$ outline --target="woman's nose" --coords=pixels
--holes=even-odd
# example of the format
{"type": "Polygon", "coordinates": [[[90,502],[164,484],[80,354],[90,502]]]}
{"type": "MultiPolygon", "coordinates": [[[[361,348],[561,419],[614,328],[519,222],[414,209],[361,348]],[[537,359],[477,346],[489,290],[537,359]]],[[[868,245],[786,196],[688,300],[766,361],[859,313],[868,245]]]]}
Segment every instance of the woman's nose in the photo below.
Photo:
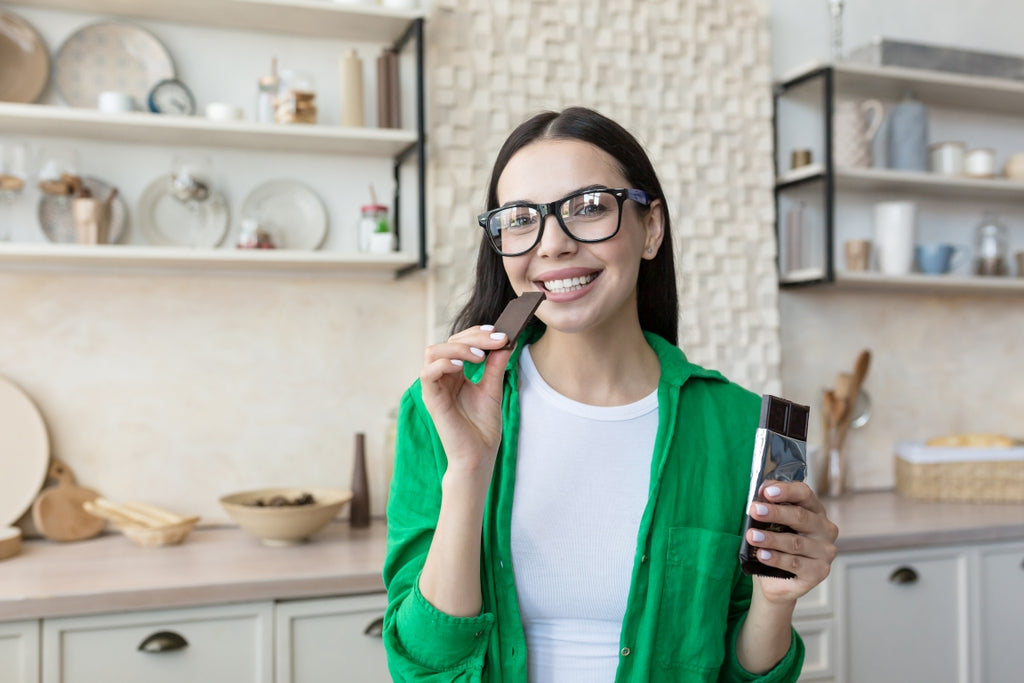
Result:
{"type": "Polygon", "coordinates": [[[577,244],[562,228],[555,214],[549,214],[544,220],[543,231],[538,249],[538,255],[549,257],[554,257],[574,252],[577,244]]]}

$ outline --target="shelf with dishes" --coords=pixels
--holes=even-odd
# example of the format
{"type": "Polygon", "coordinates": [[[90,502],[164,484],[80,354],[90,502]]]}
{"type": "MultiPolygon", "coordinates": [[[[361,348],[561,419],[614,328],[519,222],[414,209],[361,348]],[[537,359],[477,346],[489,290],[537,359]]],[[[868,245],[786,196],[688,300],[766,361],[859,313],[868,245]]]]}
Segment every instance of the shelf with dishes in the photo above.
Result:
{"type": "Polygon", "coordinates": [[[932,275],[917,273],[899,276],[892,276],[874,272],[841,272],[836,274],[835,285],[842,289],[858,290],[862,289],[952,293],[978,293],[1019,295],[1024,292],[1024,277],[992,277],[949,274],[941,275],[932,275]]]}
{"type": "Polygon", "coordinates": [[[206,26],[358,41],[395,43],[415,19],[422,17],[422,12],[414,8],[384,7],[352,2],[331,2],[323,0],[176,0],[172,2],[140,2],[136,0],[17,0],[14,5],[133,18],[182,22],[206,26]]]}
{"type": "MultiPolygon", "coordinates": [[[[875,168],[837,167],[833,174],[837,190],[872,192],[897,191],[948,198],[1010,200],[1024,200],[1024,180],[998,177],[983,178],[943,175],[931,172],[909,171],[875,168]]],[[[776,182],[776,189],[783,190],[801,184],[825,179],[825,166],[821,164],[811,164],[780,175],[776,182]]]]}
{"type": "Polygon", "coordinates": [[[191,116],[175,116],[142,112],[108,113],[90,109],[33,104],[17,104],[0,102],[0,129],[9,134],[79,137],[132,143],[227,147],[299,153],[318,153],[396,157],[417,142],[417,133],[408,130],[315,125],[284,125],[238,121],[217,121],[191,116]]]}

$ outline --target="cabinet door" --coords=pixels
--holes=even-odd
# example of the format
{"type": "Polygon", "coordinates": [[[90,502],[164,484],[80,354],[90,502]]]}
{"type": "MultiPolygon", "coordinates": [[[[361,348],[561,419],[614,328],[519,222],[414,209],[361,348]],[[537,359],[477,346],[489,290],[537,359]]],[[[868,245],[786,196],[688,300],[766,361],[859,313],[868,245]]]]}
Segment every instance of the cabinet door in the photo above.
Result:
{"type": "Polygon", "coordinates": [[[37,620],[13,622],[0,622],[0,681],[7,683],[39,683],[40,678],[39,665],[39,638],[40,625],[37,620]]]}
{"type": "Polygon", "coordinates": [[[967,598],[967,556],[965,552],[922,550],[845,556],[838,559],[843,570],[841,617],[844,629],[843,650],[845,680],[853,682],[870,681],[874,683],[921,681],[932,683],[967,681],[967,598]]]}
{"type": "Polygon", "coordinates": [[[386,594],[377,594],[351,597],[280,602],[276,607],[276,683],[388,683],[392,680],[387,670],[385,655],[378,622],[383,616],[386,605],[386,594]]]}
{"type": "Polygon", "coordinates": [[[180,683],[184,681],[221,681],[263,683],[272,683],[272,603],[267,602],[54,619],[43,620],[42,644],[43,652],[42,665],[43,683],[108,683],[113,680],[152,683],[180,683]]]}
{"type": "Polygon", "coordinates": [[[1017,544],[1012,546],[999,546],[983,549],[980,554],[980,571],[978,586],[980,591],[979,612],[979,663],[981,670],[981,681],[1008,681],[1021,680],[1024,669],[1024,649],[1021,645],[1021,636],[1024,632],[1024,545],[1017,544]]]}

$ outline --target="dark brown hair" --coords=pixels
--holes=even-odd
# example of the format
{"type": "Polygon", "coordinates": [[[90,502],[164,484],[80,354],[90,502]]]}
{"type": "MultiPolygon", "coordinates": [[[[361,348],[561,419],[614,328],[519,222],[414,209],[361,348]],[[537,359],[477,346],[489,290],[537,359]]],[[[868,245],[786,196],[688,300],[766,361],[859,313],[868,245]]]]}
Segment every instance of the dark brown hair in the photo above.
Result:
{"type": "MultiPolygon", "coordinates": [[[[486,210],[498,207],[497,187],[500,176],[513,155],[528,144],[542,139],[575,140],[590,143],[612,156],[631,188],[643,190],[653,199],[661,199],[662,205],[664,235],[661,247],[653,259],[641,261],[637,283],[638,314],[642,329],[655,333],[674,344],[678,343],[678,305],[669,212],[661,186],[650,160],[639,141],[622,126],[592,109],[573,107],[559,112],[544,112],[534,116],[518,126],[509,136],[496,157],[487,191],[486,210]]],[[[504,269],[501,256],[494,251],[482,231],[478,253],[474,289],[469,300],[453,322],[452,333],[477,325],[494,322],[508,301],[516,296],[504,269]]]]}

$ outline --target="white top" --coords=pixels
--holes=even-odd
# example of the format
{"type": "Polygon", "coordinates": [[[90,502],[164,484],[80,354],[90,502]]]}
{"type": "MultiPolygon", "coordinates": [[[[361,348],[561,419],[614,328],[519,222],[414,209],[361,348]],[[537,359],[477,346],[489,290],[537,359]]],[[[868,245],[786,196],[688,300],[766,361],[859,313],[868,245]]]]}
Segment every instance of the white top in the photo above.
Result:
{"type": "Polygon", "coordinates": [[[526,346],[520,358],[520,426],[515,488],[511,524],[511,549],[519,603],[526,639],[530,683],[613,682],[618,662],[620,632],[630,586],[640,520],[648,498],[651,465],[658,422],[657,391],[632,404],[611,407],[593,406],[571,400],[552,389],[541,377],[526,346]]]}

